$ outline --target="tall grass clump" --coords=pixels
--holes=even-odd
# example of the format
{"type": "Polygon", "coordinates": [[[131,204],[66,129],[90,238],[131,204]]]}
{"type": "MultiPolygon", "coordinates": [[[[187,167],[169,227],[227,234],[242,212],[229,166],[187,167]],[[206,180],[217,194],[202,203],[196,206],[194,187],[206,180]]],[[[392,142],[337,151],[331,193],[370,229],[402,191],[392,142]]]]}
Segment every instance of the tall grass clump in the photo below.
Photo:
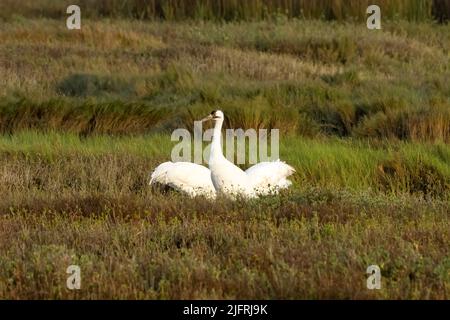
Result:
{"type": "Polygon", "coordinates": [[[57,130],[85,135],[96,134],[140,134],[153,131],[168,118],[170,119],[171,110],[163,108],[155,108],[147,103],[127,103],[119,100],[115,100],[99,103],[93,103],[88,100],[76,103],[66,99],[55,99],[44,102],[35,102],[25,99],[21,99],[14,102],[5,102],[0,105],[0,132],[5,133],[12,133],[25,130],[38,130],[42,131],[57,130]]]}
{"type": "Polygon", "coordinates": [[[450,109],[446,106],[438,106],[430,106],[419,108],[413,108],[383,112],[379,112],[370,117],[365,118],[355,130],[356,135],[368,137],[378,137],[386,139],[393,138],[402,140],[406,139],[414,141],[439,141],[448,143],[450,140],[450,109]]]}

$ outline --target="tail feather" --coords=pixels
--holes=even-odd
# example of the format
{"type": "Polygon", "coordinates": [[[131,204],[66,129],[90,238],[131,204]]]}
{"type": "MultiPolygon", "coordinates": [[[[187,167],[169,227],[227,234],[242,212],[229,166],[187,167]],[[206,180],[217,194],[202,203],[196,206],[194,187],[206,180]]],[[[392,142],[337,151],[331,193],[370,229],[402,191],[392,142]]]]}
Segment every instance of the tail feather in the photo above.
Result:
{"type": "Polygon", "coordinates": [[[262,162],[255,165],[249,168],[246,172],[253,184],[255,189],[260,194],[277,193],[281,189],[286,189],[292,184],[291,180],[286,179],[294,173],[295,173],[295,169],[293,167],[278,159],[278,160],[270,162],[262,162]]]}
{"type": "Polygon", "coordinates": [[[172,168],[173,162],[168,161],[161,164],[157,167],[154,170],[151,175],[151,177],[149,183],[151,185],[158,184],[156,183],[163,184],[167,184],[168,182],[168,174],[170,169],[172,168]]]}

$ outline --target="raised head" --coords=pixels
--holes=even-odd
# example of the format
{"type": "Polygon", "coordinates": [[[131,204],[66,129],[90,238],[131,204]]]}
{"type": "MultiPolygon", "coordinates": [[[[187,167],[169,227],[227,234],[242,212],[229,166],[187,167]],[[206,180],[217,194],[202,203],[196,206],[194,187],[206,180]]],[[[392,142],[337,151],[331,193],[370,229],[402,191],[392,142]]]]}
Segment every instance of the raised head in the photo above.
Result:
{"type": "Polygon", "coordinates": [[[211,120],[215,121],[220,120],[224,120],[224,113],[222,111],[218,110],[214,110],[207,116],[200,121],[207,121],[211,120]]]}

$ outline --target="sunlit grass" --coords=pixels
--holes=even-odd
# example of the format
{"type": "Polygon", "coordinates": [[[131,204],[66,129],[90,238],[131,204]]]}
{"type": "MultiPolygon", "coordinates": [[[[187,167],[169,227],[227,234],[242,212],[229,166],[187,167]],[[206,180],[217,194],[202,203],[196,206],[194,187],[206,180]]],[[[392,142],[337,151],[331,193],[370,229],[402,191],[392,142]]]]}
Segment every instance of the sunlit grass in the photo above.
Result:
{"type": "MultiPolygon", "coordinates": [[[[290,136],[280,136],[280,158],[295,167],[297,171],[293,178],[297,186],[303,185],[356,190],[369,190],[398,193],[407,192],[420,192],[445,198],[449,196],[450,166],[450,147],[446,144],[426,144],[384,141],[371,143],[367,141],[329,138],[315,139],[290,136]]],[[[142,175],[148,174],[159,162],[171,160],[171,150],[179,141],[170,141],[170,135],[158,134],[115,137],[100,135],[83,138],[74,134],[27,132],[22,132],[9,136],[0,136],[0,153],[24,155],[37,160],[41,158],[59,161],[75,156],[100,158],[107,157],[127,158],[131,166],[134,158],[146,160],[149,166],[143,169],[142,175]]],[[[244,168],[250,166],[248,156],[244,168]]]]}

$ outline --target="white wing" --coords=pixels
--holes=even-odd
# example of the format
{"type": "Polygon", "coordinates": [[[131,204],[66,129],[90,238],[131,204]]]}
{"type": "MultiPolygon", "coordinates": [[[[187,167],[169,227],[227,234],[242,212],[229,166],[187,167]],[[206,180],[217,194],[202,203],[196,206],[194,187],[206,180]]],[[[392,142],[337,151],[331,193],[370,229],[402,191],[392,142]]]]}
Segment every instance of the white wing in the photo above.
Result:
{"type": "Polygon", "coordinates": [[[235,198],[239,195],[248,198],[252,198],[256,197],[253,187],[244,171],[235,165],[231,162],[223,158],[209,163],[210,168],[211,172],[211,177],[213,185],[217,191],[231,197],[231,198],[235,198]]]}
{"type": "Polygon", "coordinates": [[[168,186],[178,191],[184,192],[193,197],[200,195],[211,197],[215,197],[215,190],[211,180],[211,174],[209,169],[203,166],[189,162],[164,162],[155,169],[151,175],[150,185],[155,185],[159,184],[164,186],[168,186]]]}
{"type": "Polygon", "coordinates": [[[255,165],[249,168],[245,171],[255,190],[259,195],[266,195],[272,193],[277,193],[281,189],[289,188],[288,187],[293,183],[286,178],[295,173],[295,169],[284,162],[279,160],[275,161],[269,162],[262,162],[255,165]]]}

